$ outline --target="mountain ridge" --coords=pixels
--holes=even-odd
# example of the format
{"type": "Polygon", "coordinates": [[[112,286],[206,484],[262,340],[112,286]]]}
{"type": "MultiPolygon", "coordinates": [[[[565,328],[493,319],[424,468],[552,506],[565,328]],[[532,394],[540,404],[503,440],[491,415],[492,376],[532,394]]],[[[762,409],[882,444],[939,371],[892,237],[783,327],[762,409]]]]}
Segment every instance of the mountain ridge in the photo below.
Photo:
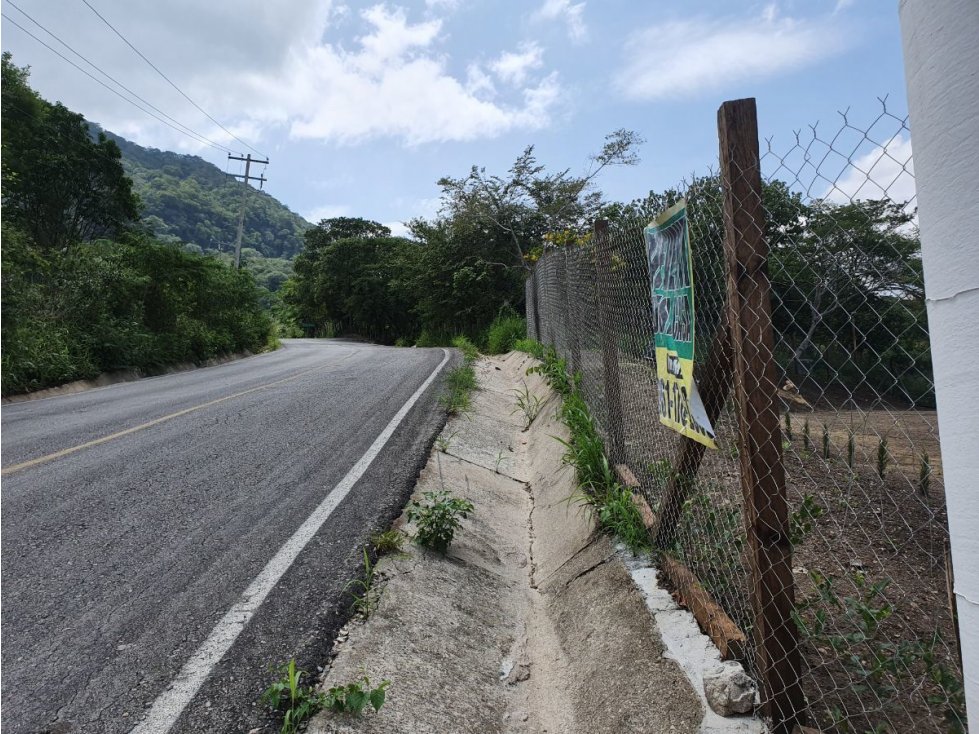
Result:
{"type": "MultiPolygon", "coordinates": [[[[93,123],[93,130],[102,132],[120,147],[125,172],[131,179],[143,205],[142,220],[158,239],[183,243],[188,250],[207,252],[233,252],[241,198],[241,183],[230,177],[215,165],[197,156],[142,146],[93,123]]],[[[248,193],[242,248],[252,248],[267,258],[293,258],[302,248],[304,232],[313,225],[266,192],[252,188],[248,193]]]]}

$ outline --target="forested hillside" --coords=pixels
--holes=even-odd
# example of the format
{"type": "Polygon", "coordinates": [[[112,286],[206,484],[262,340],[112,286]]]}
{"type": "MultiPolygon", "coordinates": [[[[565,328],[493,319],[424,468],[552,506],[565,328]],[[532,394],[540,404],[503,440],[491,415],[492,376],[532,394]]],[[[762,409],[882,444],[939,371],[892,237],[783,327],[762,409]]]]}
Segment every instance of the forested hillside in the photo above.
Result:
{"type": "MultiPolygon", "coordinates": [[[[143,147],[107,131],[103,131],[108,139],[115,142],[122,153],[125,172],[133,180],[133,187],[143,206],[142,219],[160,241],[179,241],[205,252],[229,252],[233,250],[241,198],[241,185],[216,166],[198,157],[143,147]]],[[[292,258],[299,252],[308,222],[267,193],[253,188],[248,195],[243,241],[243,246],[254,250],[269,258],[292,258]]]]}
{"type": "Polygon", "coordinates": [[[267,310],[268,293],[261,290],[250,273],[236,271],[218,259],[188,252],[183,247],[152,238],[139,223],[140,202],[131,180],[125,174],[118,145],[102,133],[95,136],[82,115],[43,99],[30,87],[28,69],[16,67],[6,52],[2,59],[0,160],[2,207],[2,391],[4,395],[37,389],[118,369],[155,372],[172,363],[203,360],[242,350],[259,351],[275,343],[274,325],[267,310]]]}

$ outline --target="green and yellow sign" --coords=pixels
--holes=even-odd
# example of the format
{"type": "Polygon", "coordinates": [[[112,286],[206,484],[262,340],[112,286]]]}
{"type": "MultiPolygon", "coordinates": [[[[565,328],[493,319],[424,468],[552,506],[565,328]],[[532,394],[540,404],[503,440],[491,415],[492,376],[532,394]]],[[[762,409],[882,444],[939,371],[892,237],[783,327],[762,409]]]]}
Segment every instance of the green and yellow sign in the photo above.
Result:
{"type": "Polygon", "coordinates": [[[672,429],[711,448],[716,448],[714,431],[708,419],[693,376],[695,357],[695,327],[694,284],[690,241],[685,199],[681,201],[655,218],[644,230],[650,277],[655,329],[655,356],[659,397],[658,402],[660,422],[672,429]]]}

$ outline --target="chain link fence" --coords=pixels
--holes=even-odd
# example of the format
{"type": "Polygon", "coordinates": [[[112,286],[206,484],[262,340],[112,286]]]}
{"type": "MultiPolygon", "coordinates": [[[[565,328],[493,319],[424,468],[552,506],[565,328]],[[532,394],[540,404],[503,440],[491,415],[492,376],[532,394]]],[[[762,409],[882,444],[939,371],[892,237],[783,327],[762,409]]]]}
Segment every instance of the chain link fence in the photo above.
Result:
{"type": "Polygon", "coordinates": [[[529,334],[566,358],[625,482],[637,479],[637,489],[657,516],[651,532],[669,579],[688,597],[691,580],[719,610],[698,615],[727,656],[740,659],[761,684],[764,705],[776,728],[801,723],[825,732],[965,732],[964,699],[948,558],[948,535],[916,220],[909,125],[882,102],[877,118],[859,127],[845,113],[831,131],[814,127],[781,141],[763,141],[760,157],[723,157],[713,171],[631,204],[569,246],[546,249],[526,284],[529,334]],[[662,425],[654,337],[663,327],[652,288],[645,230],[651,219],[685,198],[694,286],[693,374],[718,446],[710,449],[662,425]]]}

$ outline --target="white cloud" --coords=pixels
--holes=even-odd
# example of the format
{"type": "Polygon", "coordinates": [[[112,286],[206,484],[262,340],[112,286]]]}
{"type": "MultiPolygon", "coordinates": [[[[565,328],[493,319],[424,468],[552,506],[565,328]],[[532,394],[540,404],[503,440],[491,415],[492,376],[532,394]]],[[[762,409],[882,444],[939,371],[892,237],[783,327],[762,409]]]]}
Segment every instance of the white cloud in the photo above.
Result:
{"type": "Polygon", "coordinates": [[[311,210],[304,216],[306,220],[315,224],[324,219],[329,219],[338,217],[349,216],[351,212],[351,208],[347,205],[339,204],[341,205],[324,205],[316,207],[311,210]]]}
{"type": "Polygon", "coordinates": [[[853,160],[834,184],[828,187],[822,198],[840,204],[859,199],[877,199],[888,198],[897,202],[909,202],[912,209],[916,193],[910,136],[899,134],[883,145],[876,147],[853,160]]]}
{"type": "Polygon", "coordinates": [[[294,50],[284,68],[278,74],[255,78],[254,85],[268,103],[263,110],[254,110],[267,124],[286,123],[292,137],[354,142],[375,137],[397,137],[411,144],[451,140],[469,140],[495,136],[516,128],[536,129],[549,123],[551,109],[559,98],[559,83],[555,73],[531,81],[527,72],[539,65],[533,53],[504,61],[499,73],[513,85],[509,100],[489,100],[484,92],[494,92],[471,64],[466,79],[458,79],[447,71],[447,61],[437,48],[442,22],[434,20],[411,24],[403,10],[377,5],[363,12],[362,16],[372,29],[358,39],[358,49],[351,51],[320,42],[294,50]]]}
{"type": "Polygon", "coordinates": [[[580,43],[588,40],[588,29],[584,21],[583,15],[585,7],[585,2],[574,3],[569,0],[545,0],[542,6],[534,13],[533,18],[540,21],[552,21],[561,20],[566,24],[568,36],[574,43],[580,43]]]}
{"type": "Polygon", "coordinates": [[[633,100],[647,100],[679,95],[690,95],[744,80],[770,77],[809,65],[844,48],[845,40],[838,26],[825,21],[778,18],[776,6],[772,5],[765,8],[761,16],[746,19],[706,18],[673,21],[636,31],[626,42],[627,65],[616,75],[615,84],[621,94],[633,100]]]}
{"type": "Polygon", "coordinates": [[[516,85],[524,84],[529,71],[540,68],[543,64],[543,50],[535,43],[524,44],[520,52],[505,52],[489,64],[490,68],[498,78],[504,82],[516,85]]]}
{"type": "MultiPolygon", "coordinates": [[[[262,149],[267,141],[286,136],[344,144],[385,137],[413,145],[433,141],[465,141],[494,137],[516,129],[534,130],[547,125],[560,96],[559,78],[528,58],[522,71],[514,64],[506,89],[495,89],[490,69],[475,66],[466,58],[450,58],[448,40],[438,11],[447,12],[457,4],[443,0],[430,1],[427,10],[409,11],[395,5],[377,4],[356,12],[337,2],[298,0],[215,0],[204,4],[188,0],[129,0],[107,16],[190,96],[244,140],[262,149]]],[[[118,98],[104,93],[55,61],[46,62],[29,39],[13,32],[4,35],[5,49],[12,44],[16,62],[31,61],[37,87],[53,100],[61,100],[112,130],[144,144],[197,153],[205,147],[152,120],[118,98]]],[[[238,150],[243,146],[207,120],[141,62],[121,42],[77,44],[89,59],[208,138],[238,150]]],[[[84,6],[61,9],[42,3],[37,9],[38,20],[54,30],[77,29],[71,38],[105,39],[107,30],[84,6]]]]}

